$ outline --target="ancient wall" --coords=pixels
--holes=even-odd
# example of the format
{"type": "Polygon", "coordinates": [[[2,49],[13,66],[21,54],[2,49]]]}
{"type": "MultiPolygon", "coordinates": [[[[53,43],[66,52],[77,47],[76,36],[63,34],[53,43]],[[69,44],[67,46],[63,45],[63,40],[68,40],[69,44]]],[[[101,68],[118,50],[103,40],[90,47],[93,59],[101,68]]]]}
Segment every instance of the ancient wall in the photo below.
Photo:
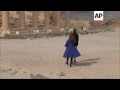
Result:
{"type": "MultiPolygon", "coordinates": [[[[18,27],[19,23],[19,12],[17,11],[9,11],[9,18],[10,22],[9,20],[11,26],[12,24],[14,27],[18,27]]],[[[25,22],[26,26],[31,26],[32,24],[32,11],[25,11],[25,22]]],[[[44,15],[44,11],[39,11],[38,14],[38,24],[39,26],[44,23],[44,19],[45,19],[44,15]]],[[[2,14],[1,10],[0,13],[0,27],[2,23],[1,19],[2,15],[2,14]]]]}
{"type": "Polygon", "coordinates": [[[82,29],[83,27],[87,29],[88,30],[90,30],[90,25],[89,20],[71,20],[71,23],[70,27],[73,28],[82,29]]]}

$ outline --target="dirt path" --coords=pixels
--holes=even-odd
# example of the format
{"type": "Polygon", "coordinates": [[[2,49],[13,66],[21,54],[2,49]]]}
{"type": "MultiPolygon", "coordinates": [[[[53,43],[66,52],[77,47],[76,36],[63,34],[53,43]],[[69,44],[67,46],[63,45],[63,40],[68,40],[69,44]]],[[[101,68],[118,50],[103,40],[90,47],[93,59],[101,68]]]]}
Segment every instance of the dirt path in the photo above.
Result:
{"type": "Polygon", "coordinates": [[[29,40],[25,39],[22,40],[0,39],[0,78],[20,78],[18,79],[25,78],[31,78],[30,75],[31,73],[35,75],[40,74],[46,77],[53,78],[62,78],[73,79],[73,78],[77,79],[81,78],[90,79],[103,79],[116,78],[120,78],[120,60],[119,53],[120,49],[119,45],[120,39],[119,32],[107,32],[103,33],[99,33],[86,35],[80,35],[80,39],[78,49],[82,55],[81,57],[77,58],[77,63],[72,66],[74,67],[70,67],[65,64],[66,60],[63,56],[65,49],[64,45],[68,37],[63,37],[43,38],[29,40]]]}

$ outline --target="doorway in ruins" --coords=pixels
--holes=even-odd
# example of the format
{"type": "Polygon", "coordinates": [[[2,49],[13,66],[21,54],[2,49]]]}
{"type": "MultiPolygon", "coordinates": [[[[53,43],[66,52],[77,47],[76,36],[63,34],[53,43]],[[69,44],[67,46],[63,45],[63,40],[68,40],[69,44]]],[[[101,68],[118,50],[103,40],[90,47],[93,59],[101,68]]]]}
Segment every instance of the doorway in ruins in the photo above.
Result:
{"type": "Polygon", "coordinates": [[[55,25],[55,11],[50,11],[50,26],[52,29],[55,25]]]}
{"type": "Polygon", "coordinates": [[[50,24],[53,25],[53,17],[51,15],[50,20],[50,24]]]}

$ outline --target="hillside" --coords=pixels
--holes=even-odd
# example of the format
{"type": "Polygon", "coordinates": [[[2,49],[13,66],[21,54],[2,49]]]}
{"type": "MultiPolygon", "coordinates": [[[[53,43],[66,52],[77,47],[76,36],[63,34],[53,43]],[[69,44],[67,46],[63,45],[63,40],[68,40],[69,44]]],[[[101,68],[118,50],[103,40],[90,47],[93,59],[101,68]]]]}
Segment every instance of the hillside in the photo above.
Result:
{"type": "MultiPolygon", "coordinates": [[[[71,11],[71,15],[72,19],[79,20],[77,19],[81,20],[86,19],[93,20],[94,12],[95,11],[71,11]]],[[[120,11],[104,11],[104,19],[106,20],[110,20],[114,18],[120,18],[120,11]]],[[[64,19],[65,13],[65,11],[62,11],[61,14],[62,19],[64,19]]]]}

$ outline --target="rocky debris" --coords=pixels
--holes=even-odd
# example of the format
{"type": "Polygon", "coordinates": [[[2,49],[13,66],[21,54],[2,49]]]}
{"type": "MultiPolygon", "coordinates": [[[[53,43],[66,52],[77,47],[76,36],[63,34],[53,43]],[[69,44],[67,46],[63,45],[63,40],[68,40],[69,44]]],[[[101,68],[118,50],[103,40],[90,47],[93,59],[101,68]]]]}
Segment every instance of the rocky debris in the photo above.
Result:
{"type": "Polygon", "coordinates": [[[62,71],[59,76],[65,76],[65,75],[62,71]]]}
{"type": "Polygon", "coordinates": [[[8,74],[13,75],[17,73],[17,71],[10,68],[11,69],[0,69],[0,73],[10,73],[8,74]]]}
{"type": "Polygon", "coordinates": [[[34,75],[31,73],[30,76],[32,79],[51,79],[40,74],[34,75]]]}
{"type": "Polygon", "coordinates": [[[59,76],[64,76],[66,75],[62,72],[50,72],[50,75],[59,76]]]}
{"type": "Polygon", "coordinates": [[[11,71],[13,69],[0,69],[1,74],[2,73],[5,73],[11,71]]]}
{"type": "Polygon", "coordinates": [[[119,22],[119,20],[118,22],[115,18],[114,20],[109,20],[104,23],[107,25],[111,25],[119,22]]]}
{"type": "Polygon", "coordinates": [[[17,73],[17,71],[15,71],[10,74],[11,75],[13,75],[17,73]]]}

